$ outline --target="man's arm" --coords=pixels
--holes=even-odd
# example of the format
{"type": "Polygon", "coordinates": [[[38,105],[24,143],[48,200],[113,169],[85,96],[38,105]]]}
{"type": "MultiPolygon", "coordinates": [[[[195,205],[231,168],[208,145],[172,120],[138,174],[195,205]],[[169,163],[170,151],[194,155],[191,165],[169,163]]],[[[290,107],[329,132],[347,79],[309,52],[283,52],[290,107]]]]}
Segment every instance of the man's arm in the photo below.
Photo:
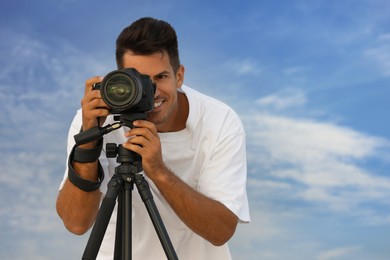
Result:
{"type": "MultiPolygon", "coordinates": [[[[80,235],[84,234],[92,225],[96,217],[99,207],[101,196],[101,192],[97,190],[90,192],[86,192],[81,190],[74,185],[67,179],[58,194],[56,206],[58,214],[62,219],[66,228],[72,233],[80,235]]],[[[97,162],[92,163],[74,163],[73,167],[76,173],[78,173],[81,178],[92,181],[97,181],[97,162]]]]}
{"type": "Polygon", "coordinates": [[[196,233],[204,238],[216,246],[220,246],[226,243],[231,238],[235,231],[238,221],[237,216],[221,203],[207,197],[193,189],[167,169],[165,167],[156,173],[157,178],[153,180],[156,185],[164,197],[182,221],[196,233]]]}

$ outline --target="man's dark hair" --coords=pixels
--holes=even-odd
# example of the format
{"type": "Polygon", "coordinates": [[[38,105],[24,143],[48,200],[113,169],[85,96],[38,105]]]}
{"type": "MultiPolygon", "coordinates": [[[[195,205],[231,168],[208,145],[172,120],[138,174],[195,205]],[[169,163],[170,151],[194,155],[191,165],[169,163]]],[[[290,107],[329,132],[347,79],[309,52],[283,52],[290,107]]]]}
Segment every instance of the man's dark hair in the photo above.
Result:
{"type": "Polygon", "coordinates": [[[123,30],[118,37],[116,43],[116,60],[118,68],[123,68],[123,57],[126,52],[130,51],[137,55],[150,55],[159,52],[167,51],[170,61],[170,63],[174,71],[176,72],[180,65],[178,47],[177,35],[173,27],[168,23],[164,21],[148,17],[144,17],[134,22],[129,26],[123,29],[123,30]]]}

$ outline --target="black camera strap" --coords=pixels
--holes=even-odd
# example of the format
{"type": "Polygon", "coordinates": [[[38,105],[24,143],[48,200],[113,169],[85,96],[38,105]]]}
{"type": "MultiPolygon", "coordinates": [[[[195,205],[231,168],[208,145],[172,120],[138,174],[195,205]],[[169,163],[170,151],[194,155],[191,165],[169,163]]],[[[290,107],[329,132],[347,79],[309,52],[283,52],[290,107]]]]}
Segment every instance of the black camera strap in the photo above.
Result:
{"type": "Polygon", "coordinates": [[[102,146],[102,140],[99,141],[100,145],[95,148],[91,149],[82,149],[75,145],[72,150],[69,156],[68,161],[68,178],[70,182],[80,189],[84,191],[89,192],[96,190],[99,188],[104,178],[104,174],[103,169],[98,158],[101,152],[102,146]],[[91,181],[81,178],[76,172],[72,166],[72,162],[79,162],[83,163],[96,161],[98,159],[98,181],[91,181]],[[77,153],[77,161],[75,156],[77,153]]]}
{"type": "Polygon", "coordinates": [[[73,149],[73,155],[72,157],[73,161],[81,163],[91,163],[97,161],[100,156],[102,149],[103,143],[103,139],[101,138],[98,142],[96,147],[91,149],[83,149],[76,145],[73,149]]]}

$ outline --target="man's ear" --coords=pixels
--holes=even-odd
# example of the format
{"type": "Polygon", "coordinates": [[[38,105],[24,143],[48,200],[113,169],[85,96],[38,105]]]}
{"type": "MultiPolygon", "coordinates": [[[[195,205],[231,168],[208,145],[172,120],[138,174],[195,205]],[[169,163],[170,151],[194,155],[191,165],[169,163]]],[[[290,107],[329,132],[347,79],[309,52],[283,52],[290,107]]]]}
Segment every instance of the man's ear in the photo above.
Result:
{"type": "Polygon", "coordinates": [[[182,85],[184,81],[184,75],[185,69],[183,65],[180,65],[178,69],[177,68],[176,77],[176,84],[177,88],[180,88],[182,85]]]}

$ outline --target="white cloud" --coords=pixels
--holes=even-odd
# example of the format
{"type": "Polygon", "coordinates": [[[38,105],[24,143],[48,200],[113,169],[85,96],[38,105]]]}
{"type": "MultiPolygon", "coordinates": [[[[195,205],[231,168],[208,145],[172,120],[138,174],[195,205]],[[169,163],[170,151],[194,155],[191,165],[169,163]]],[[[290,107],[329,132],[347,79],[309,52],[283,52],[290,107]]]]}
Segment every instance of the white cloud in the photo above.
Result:
{"type": "MultiPolygon", "coordinates": [[[[342,212],[346,214],[351,214],[350,210],[357,210],[362,213],[361,217],[366,218],[373,214],[365,214],[359,209],[369,209],[369,204],[381,207],[390,207],[390,179],[365,168],[366,162],[370,160],[383,160],[389,153],[390,144],[389,140],[364,134],[347,127],[341,126],[328,122],[321,122],[314,119],[306,119],[290,117],[263,112],[254,112],[244,117],[244,124],[247,128],[250,165],[258,166],[258,172],[264,172],[262,176],[251,175],[250,181],[265,182],[261,190],[270,193],[269,197],[282,198],[277,195],[283,190],[283,194],[298,201],[304,201],[312,203],[313,207],[325,208],[334,212],[342,212]]],[[[306,101],[305,93],[293,91],[291,95],[278,93],[258,100],[257,104],[264,106],[275,106],[281,108],[291,108],[304,105],[306,101]]],[[[382,212],[376,212],[381,215],[384,221],[389,218],[382,212]]],[[[378,222],[378,219],[372,219],[371,223],[378,222]]]]}
{"type": "Polygon", "coordinates": [[[226,63],[226,66],[235,74],[239,76],[252,75],[257,75],[261,73],[262,69],[258,62],[254,60],[247,58],[249,59],[237,60],[231,60],[226,63]]]}
{"type": "Polygon", "coordinates": [[[263,108],[269,108],[279,110],[283,110],[292,107],[300,106],[304,105],[307,101],[306,95],[303,91],[296,89],[285,89],[279,93],[266,96],[261,98],[256,101],[256,104],[263,108]]]}
{"type": "Polygon", "coordinates": [[[315,258],[318,260],[322,260],[341,259],[349,259],[349,257],[348,257],[351,253],[355,253],[361,249],[360,247],[353,246],[351,247],[344,247],[333,249],[320,253],[321,254],[317,257],[315,258]]]}
{"type": "Polygon", "coordinates": [[[375,62],[378,66],[380,70],[382,70],[385,76],[390,76],[390,34],[380,34],[377,39],[376,46],[374,46],[368,49],[364,52],[364,55],[375,62]]]}
{"type": "Polygon", "coordinates": [[[307,69],[304,67],[300,66],[296,66],[294,67],[290,67],[283,70],[283,74],[290,75],[294,75],[302,73],[306,71],[307,69]]]}
{"type": "Polygon", "coordinates": [[[335,125],[331,123],[320,122],[313,120],[292,118],[264,113],[259,113],[250,116],[250,122],[246,124],[250,127],[250,134],[256,144],[262,145],[266,144],[270,151],[274,155],[276,159],[286,160],[292,163],[307,161],[314,161],[319,162],[328,158],[342,159],[359,158],[363,158],[374,154],[374,150],[386,145],[387,141],[380,138],[372,137],[365,135],[348,128],[335,125]]]}

